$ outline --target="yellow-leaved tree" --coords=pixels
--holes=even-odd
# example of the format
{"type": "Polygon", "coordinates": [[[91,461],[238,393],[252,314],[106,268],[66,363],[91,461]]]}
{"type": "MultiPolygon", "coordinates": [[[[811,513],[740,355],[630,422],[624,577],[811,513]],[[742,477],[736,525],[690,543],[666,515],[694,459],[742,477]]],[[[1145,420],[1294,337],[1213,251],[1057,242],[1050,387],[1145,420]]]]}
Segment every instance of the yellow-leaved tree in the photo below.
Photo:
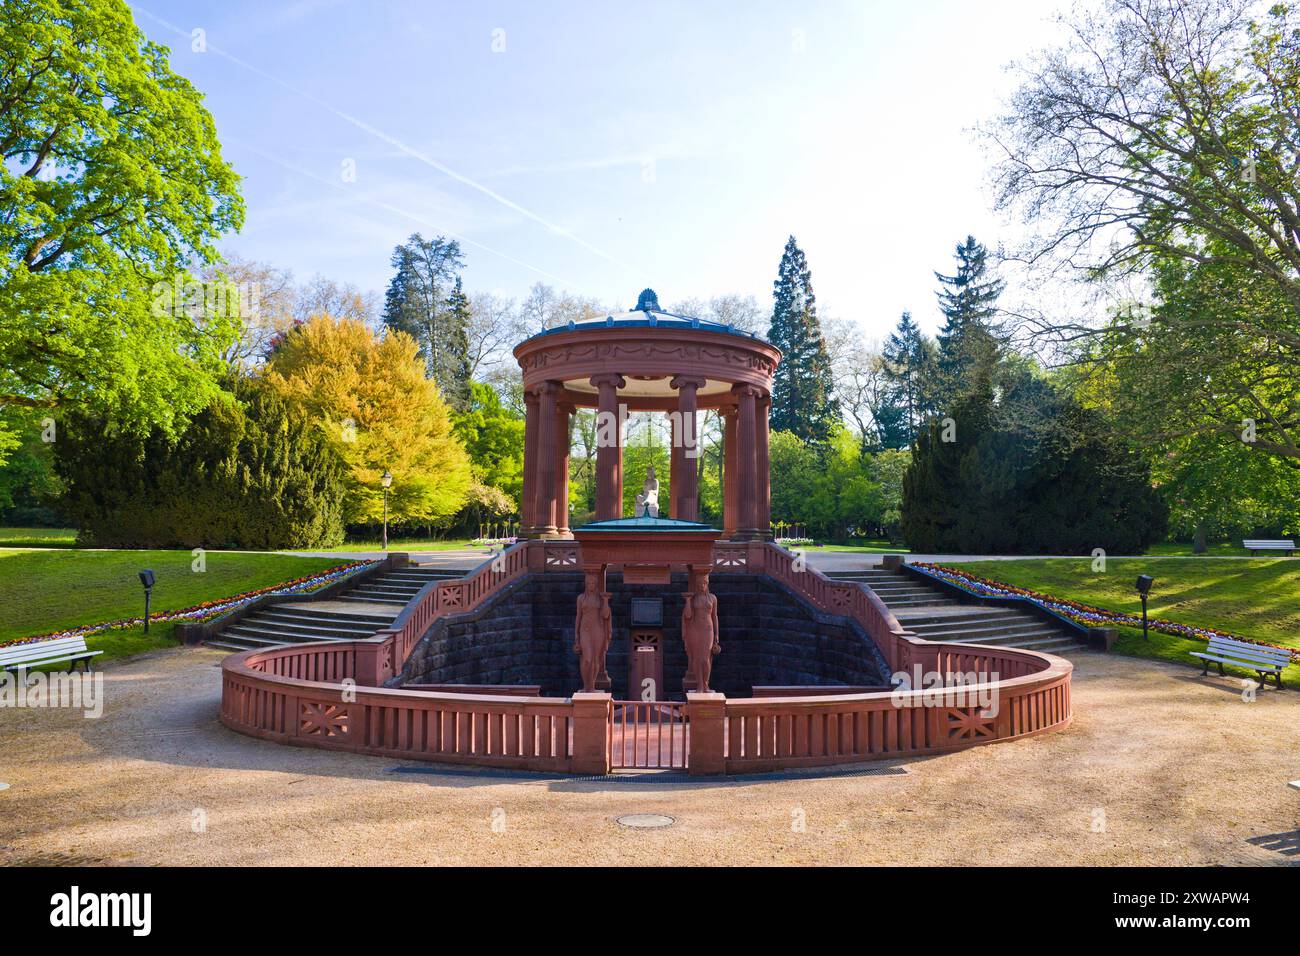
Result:
{"type": "Polygon", "coordinates": [[[266,366],[266,379],[273,387],[308,410],[323,430],[337,444],[350,468],[344,521],[355,524],[379,521],[383,506],[381,477],[386,469],[394,476],[389,495],[389,520],[410,525],[437,524],[457,513],[464,503],[472,480],[469,456],[452,432],[452,416],[435,383],[427,378],[416,342],[406,334],[390,330],[378,336],[360,321],[319,314],[274,341],[266,366]]]}

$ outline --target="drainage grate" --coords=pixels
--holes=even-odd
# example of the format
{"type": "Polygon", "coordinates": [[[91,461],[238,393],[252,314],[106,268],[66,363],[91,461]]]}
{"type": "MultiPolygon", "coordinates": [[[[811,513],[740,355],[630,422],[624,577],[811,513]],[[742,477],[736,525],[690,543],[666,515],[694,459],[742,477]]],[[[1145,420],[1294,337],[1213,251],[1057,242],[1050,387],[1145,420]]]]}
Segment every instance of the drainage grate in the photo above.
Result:
{"type": "Polygon", "coordinates": [[[627,814],[615,818],[615,822],[624,827],[635,829],[653,829],[669,827],[675,822],[674,818],[667,815],[650,813],[627,814]]]}

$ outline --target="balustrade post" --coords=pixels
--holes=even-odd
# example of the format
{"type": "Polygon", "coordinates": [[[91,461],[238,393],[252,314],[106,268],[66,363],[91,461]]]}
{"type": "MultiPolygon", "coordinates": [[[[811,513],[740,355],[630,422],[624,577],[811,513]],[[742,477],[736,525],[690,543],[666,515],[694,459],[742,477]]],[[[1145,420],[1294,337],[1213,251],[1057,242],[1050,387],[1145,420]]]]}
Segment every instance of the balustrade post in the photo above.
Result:
{"type": "Polygon", "coordinates": [[[688,771],[690,775],[720,775],[725,773],[726,696],[719,692],[692,692],[687,693],[687,718],[690,736],[689,741],[688,771]]]}
{"type": "Polygon", "coordinates": [[[609,773],[612,766],[610,744],[610,736],[613,717],[612,696],[607,692],[577,692],[572,695],[573,750],[570,767],[572,773],[604,775],[609,773]]]}

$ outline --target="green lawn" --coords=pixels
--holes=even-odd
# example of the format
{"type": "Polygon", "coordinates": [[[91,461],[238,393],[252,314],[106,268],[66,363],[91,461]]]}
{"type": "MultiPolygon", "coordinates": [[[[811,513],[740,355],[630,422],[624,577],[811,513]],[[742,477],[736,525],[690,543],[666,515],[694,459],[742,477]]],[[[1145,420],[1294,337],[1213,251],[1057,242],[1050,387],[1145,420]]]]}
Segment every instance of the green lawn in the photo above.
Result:
{"type": "MultiPolygon", "coordinates": [[[[12,640],[79,625],[96,623],[140,615],[143,609],[143,591],[136,572],[147,567],[156,575],[151,611],[175,610],[291,580],[344,563],[334,558],[307,558],[275,554],[207,552],[205,572],[192,571],[190,551],[102,551],[69,549],[53,551],[0,549],[0,641],[12,640]]],[[[88,637],[89,647],[106,651],[96,661],[130,655],[174,643],[173,624],[152,625],[147,636],[140,627],[88,637]]]]}
{"type": "MultiPolygon", "coordinates": [[[[394,552],[402,551],[423,552],[469,549],[482,549],[486,546],[472,545],[470,539],[402,539],[390,537],[387,550],[394,552]]],[[[324,553],[382,552],[382,545],[379,539],[373,540],[353,540],[340,545],[322,548],[300,549],[294,550],[317,551],[324,553]]]]}
{"type": "Polygon", "coordinates": [[[1240,546],[1239,542],[1217,542],[1208,544],[1206,552],[1202,555],[1195,555],[1192,542],[1163,542],[1152,545],[1147,552],[1153,556],[1219,557],[1247,557],[1251,556],[1249,552],[1240,546]]]}
{"type": "MultiPolygon", "coordinates": [[[[1300,647],[1300,561],[1261,558],[1252,560],[1204,558],[1192,561],[1175,558],[1108,559],[1105,573],[1092,572],[1090,559],[1039,559],[963,563],[954,566],[978,576],[1115,611],[1141,613],[1141,604],[1134,585],[1138,574],[1150,574],[1154,579],[1149,605],[1149,616],[1197,626],[1215,627],[1246,637],[1285,646],[1300,647]]],[[[1139,629],[1122,628],[1116,647],[1118,652],[1193,665],[1189,651],[1204,649],[1204,643],[1153,632],[1145,643],[1139,629]]],[[[1300,683],[1300,665],[1293,665],[1284,673],[1284,681],[1300,683]]]]}
{"type": "Polygon", "coordinates": [[[43,548],[54,547],[71,548],[75,546],[76,533],[75,529],[0,527],[0,548],[43,548]]]}
{"type": "Polygon", "coordinates": [[[903,554],[910,553],[907,548],[896,545],[892,545],[886,539],[872,539],[850,544],[821,544],[810,546],[805,549],[815,551],[878,554],[882,553],[897,554],[903,554]]]}

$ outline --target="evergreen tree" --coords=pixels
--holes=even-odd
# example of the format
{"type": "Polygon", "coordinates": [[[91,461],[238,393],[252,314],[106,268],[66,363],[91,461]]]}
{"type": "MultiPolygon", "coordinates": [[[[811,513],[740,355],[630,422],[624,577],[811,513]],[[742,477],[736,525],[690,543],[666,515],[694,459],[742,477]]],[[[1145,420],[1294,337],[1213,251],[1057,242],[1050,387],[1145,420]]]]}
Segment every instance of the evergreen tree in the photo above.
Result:
{"type": "Polygon", "coordinates": [[[947,323],[938,335],[938,370],[935,399],[939,408],[943,408],[969,392],[982,389],[994,382],[1002,349],[994,320],[997,313],[996,303],[1006,284],[989,274],[986,248],[970,235],[956,247],[957,271],[952,277],[934,272],[941,285],[936,294],[947,323]]]}
{"type": "Polygon", "coordinates": [[[102,547],[283,549],[333,546],[343,540],[344,461],[304,414],[258,379],[236,378],[227,383],[232,392],[208,404],[175,439],[158,427],[143,437],[96,416],[74,413],[54,447],[55,468],[67,487],[62,506],[76,522],[83,540],[102,547]]]}
{"type": "Polygon", "coordinates": [[[788,431],[807,441],[824,445],[839,420],[839,409],[833,393],[834,380],[831,364],[817,315],[810,270],[794,236],[790,236],[786,244],[774,288],[774,306],[768,338],[784,353],[774,380],[771,425],[773,430],[788,431]]]}
{"type": "Polygon", "coordinates": [[[427,241],[416,232],[402,245],[395,248],[390,262],[395,271],[386,292],[383,319],[386,326],[405,333],[415,340],[428,377],[434,380],[447,400],[457,407],[468,397],[469,360],[468,355],[469,306],[460,286],[459,270],[464,266],[459,242],[439,236],[427,241]]]}
{"type": "Polygon", "coordinates": [[[937,355],[934,343],[923,334],[909,311],[904,311],[896,329],[887,339],[882,354],[885,365],[885,373],[895,392],[892,404],[902,412],[901,419],[891,433],[897,443],[882,441],[885,447],[905,447],[913,441],[923,420],[933,412],[932,394],[934,390],[937,367],[937,355]]]}

